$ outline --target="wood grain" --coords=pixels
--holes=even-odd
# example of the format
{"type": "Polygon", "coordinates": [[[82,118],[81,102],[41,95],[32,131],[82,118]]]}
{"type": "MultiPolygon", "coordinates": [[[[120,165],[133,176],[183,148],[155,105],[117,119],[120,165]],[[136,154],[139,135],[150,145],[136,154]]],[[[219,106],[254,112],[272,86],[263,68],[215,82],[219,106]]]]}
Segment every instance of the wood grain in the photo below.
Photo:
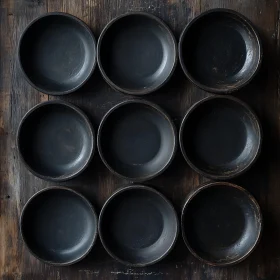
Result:
{"type": "MultiPolygon", "coordinates": [[[[0,0],[0,279],[6,280],[17,279],[35,280],[39,279],[74,280],[101,279],[137,279],[240,280],[280,279],[280,171],[280,143],[279,36],[279,0],[123,0],[0,0]],[[256,251],[243,263],[227,268],[213,268],[203,264],[191,256],[180,237],[174,250],[167,258],[158,264],[145,268],[128,268],[113,261],[107,254],[98,241],[90,255],[83,261],[70,267],[56,268],[41,263],[31,256],[22,242],[18,226],[18,220],[22,207],[29,197],[37,191],[52,184],[41,180],[30,174],[19,160],[15,144],[16,131],[21,118],[34,105],[53,98],[38,92],[25,81],[17,63],[17,45],[21,32],[31,20],[44,13],[54,11],[68,12],[80,18],[89,25],[97,38],[105,24],[114,17],[128,11],[144,11],[149,12],[163,19],[170,27],[177,39],[185,25],[200,12],[217,7],[226,7],[240,12],[249,18],[259,31],[263,42],[264,55],[263,64],[260,72],[250,84],[235,95],[245,101],[253,108],[261,119],[264,135],[263,152],[257,163],[248,173],[233,181],[251,191],[260,203],[264,215],[265,225],[262,241],[256,251]]],[[[115,104],[131,97],[112,90],[104,81],[97,68],[91,79],[77,92],[61,98],[77,105],[87,113],[96,130],[103,114],[115,104]]],[[[191,84],[186,78],[179,65],[169,83],[157,92],[151,94],[146,98],[160,105],[169,113],[178,128],[182,117],[187,109],[195,102],[208,95],[191,84]]],[[[175,160],[165,173],[145,184],[151,185],[165,194],[174,204],[179,214],[186,195],[206,179],[198,175],[189,168],[178,150],[175,160]]],[[[130,182],[115,177],[104,167],[97,153],[88,169],[81,176],[62,185],[73,187],[88,197],[99,212],[103,203],[115,189],[130,182]]]]}

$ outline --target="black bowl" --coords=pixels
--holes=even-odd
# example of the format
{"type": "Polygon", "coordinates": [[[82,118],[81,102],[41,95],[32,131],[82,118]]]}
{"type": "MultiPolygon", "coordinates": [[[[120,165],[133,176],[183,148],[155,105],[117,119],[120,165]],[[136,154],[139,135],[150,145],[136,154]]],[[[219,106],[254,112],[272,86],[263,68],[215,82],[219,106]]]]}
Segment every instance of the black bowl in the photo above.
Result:
{"type": "Polygon", "coordinates": [[[71,15],[64,13],[48,13],[34,20],[27,26],[20,39],[19,44],[18,53],[20,65],[25,77],[30,84],[38,90],[45,93],[53,95],[60,95],[69,93],[74,91],[81,87],[88,79],[94,70],[96,63],[96,44],[94,36],[88,26],[79,19],[71,15]]]}
{"type": "Polygon", "coordinates": [[[222,94],[231,92],[239,89],[251,81],[261,64],[262,50],[260,39],[249,20],[240,14],[234,11],[225,9],[214,9],[203,13],[194,19],[186,26],[181,35],[179,43],[179,56],[181,65],[186,76],[196,85],[204,90],[214,93],[222,94]]]}
{"type": "Polygon", "coordinates": [[[196,171],[206,177],[219,180],[233,178],[245,172],[255,161],[260,152],[261,142],[262,138],[260,125],[256,116],[247,105],[236,98],[218,96],[204,99],[192,106],[186,114],[182,122],[180,130],[180,144],[183,155],[190,166],[196,171]]]}
{"type": "Polygon", "coordinates": [[[135,181],[141,181],[150,179],[162,173],[168,166],[171,162],[175,154],[176,148],[176,132],[173,123],[167,115],[159,107],[152,103],[141,100],[131,100],[122,102],[111,109],[104,117],[99,127],[97,140],[98,150],[103,161],[110,171],[121,177],[135,181]]]}
{"type": "Polygon", "coordinates": [[[140,185],[135,185],[126,187],[115,192],[105,203],[101,211],[99,218],[99,234],[103,245],[108,253],[117,260],[127,265],[134,266],[143,266],[150,265],[159,261],[165,257],[171,250],[175,244],[178,233],[178,221],[176,213],[172,205],[163,195],[151,188],[140,185]]]}
{"type": "Polygon", "coordinates": [[[235,264],[245,259],[251,253],[258,243],[261,235],[262,227],[262,217],[259,206],[255,199],[244,189],[238,186],[228,183],[220,182],[218,183],[211,183],[201,187],[192,193],[188,198],[184,206],[182,213],[181,226],[185,243],[192,254],[199,259],[211,265],[222,266],[235,264]]]}
{"type": "Polygon", "coordinates": [[[177,60],[177,47],[175,38],[169,28],[159,19],[151,14],[140,12],[135,12],[119,16],[111,21],[103,30],[99,38],[97,48],[97,57],[99,68],[104,78],[108,84],[117,90],[130,94],[141,95],[149,93],[158,89],[170,78],[175,68],[177,60]]]}
{"type": "Polygon", "coordinates": [[[70,189],[61,187],[51,187],[38,192],[30,198],[24,207],[21,215],[20,224],[21,234],[26,245],[32,254],[40,260],[53,265],[69,265],[78,262],[87,255],[92,248],[96,240],[97,234],[97,226],[98,220],[95,212],[92,206],[85,197],[70,189]]]}
{"type": "Polygon", "coordinates": [[[69,103],[58,101],[49,101],[38,105],[32,108],[23,118],[18,128],[17,141],[18,148],[21,158],[29,170],[35,175],[43,179],[53,181],[64,181],[73,178],[82,172],[88,165],[93,155],[95,147],[94,131],[87,117],[81,110],[69,103]]]}

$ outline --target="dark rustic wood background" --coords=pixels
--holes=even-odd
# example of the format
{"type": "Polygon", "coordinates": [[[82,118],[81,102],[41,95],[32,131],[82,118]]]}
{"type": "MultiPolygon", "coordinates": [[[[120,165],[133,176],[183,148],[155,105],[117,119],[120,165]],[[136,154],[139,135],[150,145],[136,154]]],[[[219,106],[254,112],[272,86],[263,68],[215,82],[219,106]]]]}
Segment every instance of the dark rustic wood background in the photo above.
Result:
{"type": "MultiPolygon", "coordinates": [[[[260,279],[275,280],[280,279],[280,129],[279,68],[279,0],[110,0],[0,0],[0,274],[1,280],[22,279],[30,280],[51,279],[61,280],[72,279],[78,280],[97,279],[167,279],[212,280],[216,279],[231,280],[255,280],[260,279]],[[59,268],[49,266],[40,262],[30,255],[24,245],[20,236],[18,223],[21,210],[28,198],[36,192],[52,184],[41,180],[30,174],[19,160],[15,139],[17,128],[21,118],[33,106],[43,101],[55,98],[43,94],[32,88],[24,79],[18,65],[16,51],[19,37],[26,25],[36,17],[47,12],[60,11],[70,13],[80,18],[89,25],[97,38],[105,24],[114,17],[129,11],[144,11],[149,12],[163,19],[171,28],[177,39],[184,27],[189,21],[202,12],[215,7],[224,7],[233,9],[248,17],[259,31],[263,43],[264,57],[261,70],[251,83],[235,95],[251,105],[260,118],[263,126],[264,138],[262,154],[253,168],[243,176],[232,181],[248,189],[259,200],[264,216],[264,230],[262,240],[255,252],[243,263],[227,268],[215,268],[204,264],[195,259],[188,251],[180,237],[174,250],[164,261],[146,268],[129,268],[117,263],[110,258],[102,247],[99,240],[89,256],[81,262],[72,266],[59,268]]],[[[60,98],[74,103],[86,112],[91,119],[96,130],[104,113],[118,102],[132,97],[113,91],[102,78],[97,68],[92,77],[83,88],[72,94],[60,98]]],[[[195,102],[206,96],[205,92],[196,88],[187,80],[178,64],[175,73],[169,82],[162,89],[144,98],[157,103],[169,113],[178,127],[185,111],[195,102]]],[[[173,202],[179,214],[186,195],[201,183],[207,181],[189,168],[178,151],[175,160],[164,174],[146,183],[161,191],[173,202]]],[[[96,153],[93,161],[85,173],[75,179],[62,184],[75,188],[88,197],[99,212],[103,203],[113,191],[128,182],[117,178],[107,170],[96,153]]]]}

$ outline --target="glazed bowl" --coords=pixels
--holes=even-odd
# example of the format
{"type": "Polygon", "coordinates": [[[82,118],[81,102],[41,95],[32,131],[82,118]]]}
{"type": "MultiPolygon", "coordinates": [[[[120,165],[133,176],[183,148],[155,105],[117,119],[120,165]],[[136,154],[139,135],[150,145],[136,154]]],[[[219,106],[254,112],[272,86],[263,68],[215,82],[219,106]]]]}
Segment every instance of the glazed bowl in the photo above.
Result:
{"type": "Polygon", "coordinates": [[[136,266],[140,267],[153,264],[163,259],[172,249],[176,241],[178,233],[178,222],[176,213],[171,203],[161,194],[152,188],[141,185],[133,185],[121,189],[115,192],[105,203],[101,211],[99,218],[99,234],[103,245],[107,252],[116,260],[130,266],[136,266]]]}
{"type": "Polygon", "coordinates": [[[257,117],[250,107],[243,102],[235,98],[227,96],[213,96],[202,100],[193,105],[187,112],[181,124],[179,135],[179,139],[182,153],[185,159],[194,170],[204,176],[212,179],[221,180],[232,178],[240,175],[250,168],[256,160],[260,152],[262,139],[261,127],[257,117]]]}
{"type": "Polygon", "coordinates": [[[96,41],[91,31],[87,25],[79,19],[69,14],[55,12],[57,13],[49,13],[39,17],[31,22],[24,31],[19,41],[18,52],[19,63],[25,78],[36,89],[44,93],[54,95],[63,95],[74,91],[81,87],[89,78],[95,69],[96,61],[96,41]]]}
{"type": "Polygon", "coordinates": [[[248,257],[257,245],[260,239],[262,228],[262,215],[258,204],[251,194],[244,189],[236,185],[223,182],[205,184],[189,195],[182,211],[181,226],[184,240],[188,248],[193,255],[205,263],[216,266],[224,266],[238,263],[248,257]]]}
{"type": "Polygon", "coordinates": [[[95,134],[92,126],[86,115],[77,107],[69,103],[61,101],[48,101],[35,106],[23,117],[19,126],[17,136],[17,144],[20,157],[27,168],[35,175],[40,178],[51,181],[64,181],[75,177],[81,173],[88,165],[94,153],[95,147],[95,134]]]}
{"type": "Polygon", "coordinates": [[[116,105],[104,116],[99,127],[98,132],[97,142],[99,153],[104,163],[108,168],[112,172],[118,176],[134,181],[142,181],[150,179],[162,173],[170,164],[175,154],[177,138],[175,128],[173,123],[166,113],[156,105],[150,102],[142,100],[129,100],[116,105]]]}
{"type": "Polygon", "coordinates": [[[117,90],[128,94],[141,95],[149,93],[158,89],[168,81],[172,74],[175,68],[177,60],[177,46],[175,38],[169,28],[158,18],[150,14],[141,12],[134,12],[122,15],[114,19],[106,25],[101,34],[98,41],[97,52],[97,59],[100,70],[106,82],[112,87],[117,90]]]}
{"type": "Polygon", "coordinates": [[[214,9],[205,12],[196,17],[186,26],[181,35],[179,43],[179,57],[182,68],[189,80],[197,86],[206,91],[219,94],[227,94],[239,89],[249,83],[259,70],[262,58],[262,48],[260,39],[251,22],[244,16],[232,10],[224,9],[214,9]]]}
{"type": "Polygon", "coordinates": [[[30,198],[23,208],[20,221],[20,227],[22,236],[25,243],[30,252],[38,259],[49,264],[59,266],[72,264],[78,262],[88,254],[92,248],[97,238],[97,226],[98,220],[94,209],[87,199],[77,192],[65,187],[50,187],[38,192],[30,198]]]}

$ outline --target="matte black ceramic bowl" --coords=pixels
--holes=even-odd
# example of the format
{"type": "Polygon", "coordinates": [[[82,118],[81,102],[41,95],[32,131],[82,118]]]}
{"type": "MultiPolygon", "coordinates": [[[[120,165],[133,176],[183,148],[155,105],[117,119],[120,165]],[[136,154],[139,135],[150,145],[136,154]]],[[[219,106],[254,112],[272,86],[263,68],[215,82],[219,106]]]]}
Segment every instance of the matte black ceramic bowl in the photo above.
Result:
{"type": "Polygon", "coordinates": [[[104,247],[111,256],[117,260],[127,265],[134,266],[143,266],[150,265],[159,261],[165,257],[171,250],[175,244],[178,233],[178,221],[176,213],[172,205],[163,195],[151,188],[140,185],[135,185],[126,187],[115,192],[105,203],[101,211],[99,218],[99,235],[104,247]]]}
{"type": "Polygon", "coordinates": [[[150,179],[160,174],[166,169],[173,159],[176,149],[176,132],[172,121],[159,107],[152,103],[141,100],[129,100],[116,105],[105,115],[99,127],[97,141],[98,149],[101,157],[104,163],[108,168],[112,172],[121,177],[135,181],[141,181],[150,179]]]}
{"type": "Polygon", "coordinates": [[[20,156],[28,169],[35,175],[43,179],[53,181],[62,181],[70,179],[81,173],[88,165],[93,155],[95,147],[94,131],[87,117],[81,110],[69,103],[58,101],[49,101],[38,105],[32,108],[23,118],[18,129],[17,139],[17,143],[20,156]]]}
{"type": "Polygon", "coordinates": [[[97,59],[100,70],[105,80],[114,88],[125,93],[139,95],[146,94],[156,90],[162,86],[171,76],[175,68],[177,60],[177,47],[175,38],[169,28],[159,19],[151,14],[140,12],[135,12],[119,16],[111,21],[103,30],[99,38],[97,48],[97,59]]]}
{"type": "Polygon", "coordinates": [[[245,172],[255,161],[260,152],[261,142],[262,138],[260,125],[256,116],[247,105],[236,98],[218,96],[204,99],[192,106],[186,114],[182,122],[180,130],[180,142],[181,150],[188,164],[196,171],[206,177],[219,180],[233,178],[245,172]]]}
{"type": "Polygon", "coordinates": [[[57,95],[67,94],[76,90],[86,82],[94,70],[96,63],[96,44],[94,36],[88,26],[79,19],[71,15],[64,13],[48,13],[34,20],[27,26],[20,39],[18,51],[19,61],[25,77],[31,85],[40,91],[48,94],[57,95]]]}
{"type": "Polygon", "coordinates": [[[228,183],[220,182],[218,183],[211,183],[201,187],[192,193],[188,198],[184,206],[182,213],[181,226],[185,243],[192,254],[199,259],[211,265],[222,266],[235,264],[245,259],[251,253],[258,243],[261,235],[262,227],[262,217],[259,206],[255,199],[244,189],[238,186],[228,183]]]}
{"type": "Polygon", "coordinates": [[[179,56],[181,65],[186,76],[196,85],[204,90],[214,93],[222,94],[231,92],[239,89],[250,82],[259,68],[262,56],[262,49],[260,39],[249,20],[240,14],[234,11],[225,9],[214,9],[203,13],[194,19],[186,26],[181,35],[179,43],[179,56]]]}
{"type": "Polygon", "coordinates": [[[38,192],[30,198],[24,207],[21,216],[20,222],[21,234],[26,245],[32,254],[40,260],[53,265],[69,265],[78,262],[87,255],[92,248],[96,240],[98,223],[96,214],[92,206],[85,197],[70,189],[61,187],[51,187],[38,192]]]}

